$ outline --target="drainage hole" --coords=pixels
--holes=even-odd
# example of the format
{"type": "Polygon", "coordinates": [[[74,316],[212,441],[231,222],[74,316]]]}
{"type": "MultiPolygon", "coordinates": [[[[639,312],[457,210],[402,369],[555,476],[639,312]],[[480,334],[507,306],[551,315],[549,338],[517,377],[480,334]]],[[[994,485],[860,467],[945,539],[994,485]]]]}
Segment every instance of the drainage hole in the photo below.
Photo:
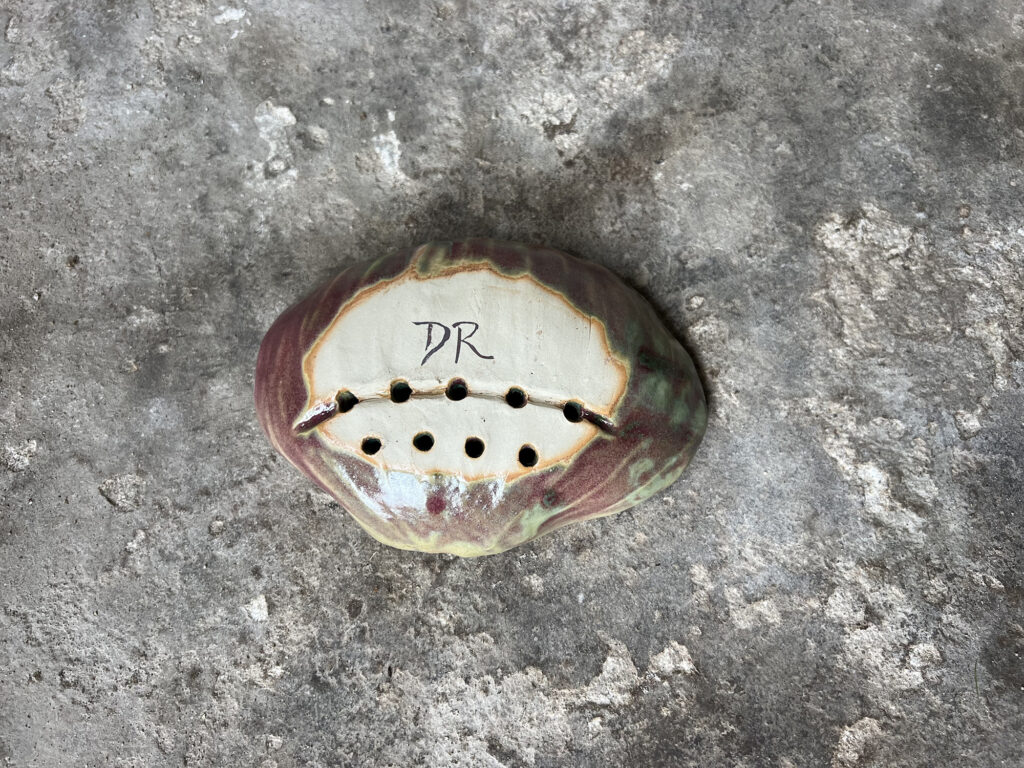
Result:
{"type": "Polygon", "coordinates": [[[390,398],[393,403],[402,403],[408,401],[412,393],[412,389],[406,381],[402,380],[396,380],[391,383],[390,390],[390,398]]]}
{"type": "Polygon", "coordinates": [[[464,380],[457,378],[450,381],[446,389],[446,395],[450,400],[457,401],[464,399],[468,394],[468,386],[464,380]]]}
{"type": "Polygon", "coordinates": [[[428,432],[420,432],[412,440],[414,447],[420,451],[425,452],[430,451],[434,444],[434,437],[428,432]]]}
{"type": "Polygon", "coordinates": [[[337,394],[336,399],[339,411],[343,413],[350,411],[359,401],[357,397],[354,394],[347,390],[343,390],[337,394]]]}
{"type": "Polygon", "coordinates": [[[469,437],[465,443],[465,451],[468,457],[475,459],[478,458],[483,454],[485,446],[481,439],[474,437],[469,437]]]}
{"type": "Polygon", "coordinates": [[[579,402],[573,401],[568,401],[563,408],[563,414],[567,420],[574,423],[579,422],[583,419],[583,407],[579,402]]]}
{"type": "Polygon", "coordinates": [[[512,387],[507,391],[505,398],[507,404],[514,408],[521,408],[525,406],[527,401],[526,393],[521,389],[517,387],[512,387]]]}
{"type": "Polygon", "coordinates": [[[529,445],[523,445],[520,449],[518,456],[519,463],[525,467],[531,467],[536,465],[538,461],[538,455],[535,449],[529,445]]]}
{"type": "Polygon", "coordinates": [[[381,449],[382,445],[381,441],[377,438],[372,437],[368,437],[363,439],[361,446],[363,452],[368,455],[374,455],[381,449]]]}

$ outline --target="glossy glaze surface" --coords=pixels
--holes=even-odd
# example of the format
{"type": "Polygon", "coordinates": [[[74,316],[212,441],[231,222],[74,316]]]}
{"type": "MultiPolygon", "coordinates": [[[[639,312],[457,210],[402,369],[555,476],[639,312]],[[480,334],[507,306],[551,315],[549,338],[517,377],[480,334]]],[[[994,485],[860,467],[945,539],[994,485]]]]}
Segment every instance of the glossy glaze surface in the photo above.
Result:
{"type": "Polygon", "coordinates": [[[256,402],[260,422],[278,451],[337,499],[374,538],[396,547],[471,556],[501,552],[571,522],[618,512],[640,502],[677,479],[702,437],[706,422],[704,395],[691,361],[642,297],[601,266],[552,250],[487,240],[430,244],[380,260],[353,265],[281,315],[264,338],[257,363],[256,402]]]}

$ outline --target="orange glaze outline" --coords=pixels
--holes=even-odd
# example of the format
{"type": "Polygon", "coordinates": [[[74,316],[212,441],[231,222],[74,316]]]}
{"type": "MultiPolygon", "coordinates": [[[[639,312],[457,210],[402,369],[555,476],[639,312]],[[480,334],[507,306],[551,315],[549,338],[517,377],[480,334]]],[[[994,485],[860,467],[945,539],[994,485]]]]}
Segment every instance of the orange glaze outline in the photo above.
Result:
{"type": "MultiPolygon", "coordinates": [[[[441,246],[427,244],[415,250],[406,269],[394,277],[364,288],[340,307],[331,321],[318,336],[303,357],[302,374],[307,394],[307,403],[296,424],[314,407],[330,402],[314,400],[311,383],[311,374],[318,350],[343,317],[354,308],[384,290],[409,280],[427,281],[441,278],[462,272],[489,271],[500,278],[511,281],[527,280],[566,305],[574,313],[599,331],[601,344],[608,358],[619,372],[619,385],[607,412],[593,411],[609,419],[621,400],[628,384],[630,365],[609,345],[606,324],[592,315],[586,314],[562,293],[538,281],[526,270],[521,275],[510,276],[494,268],[493,264],[485,259],[446,266],[436,272],[423,275],[418,269],[420,259],[428,248],[445,248],[441,246]]],[[[541,456],[541,461],[533,467],[523,467],[504,476],[506,481],[561,463],[564,459],[576,456],[600,431],[594,424],[579,422],[585,425],[587,434],[569,451],[546,461],[541,456]]],[[[405,471],[405,466],[386,466],[381,462],[363,454],[357,447],[329,438],[319,427],[313,428],[319,439],[332,447],[346,449],[358,458],[386,471],[393,469],[405,471]]],[[[462,476],[469,481],[497,477],[493,475],[462,476]]],[[[409,468],[416,472],[447,472],[445,469],[409,468]]]]}

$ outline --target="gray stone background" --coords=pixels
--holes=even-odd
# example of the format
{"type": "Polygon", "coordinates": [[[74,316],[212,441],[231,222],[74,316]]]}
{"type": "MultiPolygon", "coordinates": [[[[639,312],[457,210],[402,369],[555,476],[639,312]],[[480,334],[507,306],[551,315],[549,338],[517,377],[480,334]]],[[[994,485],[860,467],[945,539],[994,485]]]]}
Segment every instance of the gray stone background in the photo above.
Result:
{"type": "Polygon", "coordinates": [[[1024,7],[1014,0],[872,2],[493,2],[112,0],[107,2],[0,1],[0,763],[16,766],[987,766],[1024,764],[1024,490],[1024,7]],[[667,493],[619,516],[572,527],[503,555],[474,560],[396,551],[378,544],[271,449],[253,418],[252,371],[260,337],[279,311],[346,263],[434,239],[473,235],[541,242],[601,261],[644,292],[695,354],[708,387],[712,419],[692,467],[667,493]]]}

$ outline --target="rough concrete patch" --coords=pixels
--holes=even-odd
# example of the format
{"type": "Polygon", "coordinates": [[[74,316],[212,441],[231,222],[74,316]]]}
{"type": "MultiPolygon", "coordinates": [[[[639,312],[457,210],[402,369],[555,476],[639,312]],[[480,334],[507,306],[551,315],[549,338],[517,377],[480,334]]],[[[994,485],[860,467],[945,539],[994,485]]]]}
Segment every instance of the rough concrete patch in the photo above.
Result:
{"type": "Polygon", "coordinates": [[[18,445],[5,444],[0,459],[6,468],[14,472],[21,472],[27,470],[32,459],[38,451],[38,444],[36,440],[27,440],[18,445]]]}
{"type": "Polygon", "coordinates": [[[833,768],[848,768],[858,765],[874,742],[882,737],[882,730],[878,721],[871,718],[863,718],[852,725],[845,727],[840,735],[832,762],[833,768]]]}
{"type": "Polygon", "coordinates": [[[243,607],[248,616],[255,622],[266,622],[269,617],[268,604],[265,596],[261,594],[243,607]]]}
{"type": "Polygon", "coordinates": [[[581,693],[584,700],[599,706],[621,706],[629,702],[633,690],[639,683],[639,675],[626,647],[619,641],[610,641],[608,654],[602,666],[601,673],[581,693]]]}
{"type": "Polygon", "coordinates": [[[277,106],[268,100],[261,103],[256,108],[253,119],[258,129],[259,135],[266,147],[266,152],[262,160],[254,161],[250,175],[250,183],[260,190],[267,191],[279,189],[293,184],[297,177],[297,169],[293,167],[294,157],[288,141],[291,128],[296,124],[296,118],[288,106],[277,106]]]}
{"type": "Polygon", "coordinates": [[[376,154],[383,173],[388,177],[397,178],[403,176],[400,166],[402,154],[401,144],[394,130],[389,131],[376,135],[373,139],[373,149],[376,154]]]}
{"type": "Polygon", "coordinates": [[[324,128],[317,125],[310,124],[305,126],[300,133],[307,148],[315,150],[321,150],[329,146],[330,142],[330,133],[324,128]]]}
{"type": "Polygon", "coordinates": [[[222,11],[213,17],[213,22],[218,25],[230,23],[238,21],[244,18],[247,10],[239,8],[233,8],[221,6],[222,11]]]}
{"type": "Polygon", "coordinates": [[[649,670],[660,676],[665,677],[677,674],[683,674],[688,675],[693,674],[697,671],[688,649],[673,640],[664,650],[652,657],[650,661],[649,670]]]}
{"type": "Polygon", "coordinates": [[[145,480],[136,474],[125,474],[110,478],[102,482],[98,489],[102,496],[113,506],[121,510],[129,510],[137,508],[146,485],[145,480]]]}
{"type": "Polygon", "coordinates": [[[487,676],[467,682],[461,676],[451,675],[432,687],[401,672],[395,674],[395,685],[404,695],[404,702],[421,715],[423,728],[422,754],[427,761],[436,765],[450,764],[455,760],[468,760],[471,765],[502,765],[490,752],[489,745],[496,744],[529,765],[534,764],[539,751],[563,748],[572,732],[565,704],[553,693],[540,670],[528,668],[524,671],[512,673],[499,680],[487,676]]]}

